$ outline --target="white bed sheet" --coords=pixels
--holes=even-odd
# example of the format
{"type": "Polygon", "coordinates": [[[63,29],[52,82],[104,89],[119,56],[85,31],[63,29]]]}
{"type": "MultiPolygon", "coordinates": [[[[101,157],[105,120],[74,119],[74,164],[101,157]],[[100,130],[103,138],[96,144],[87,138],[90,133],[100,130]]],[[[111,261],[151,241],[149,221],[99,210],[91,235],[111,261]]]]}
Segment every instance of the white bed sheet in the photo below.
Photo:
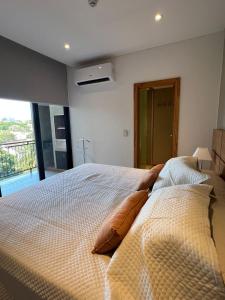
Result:
{"type": "Polygon", "coordinates": [[[110,260],[109,256],[91,254],[95,239],[100,226],[105,218],[117,204],[137,188],[139,180],[145,171],[136,169],[93,164],[86,164],[50,178],[35,186],[1,199],[0,204],[0,270],[4,271],[21,284],[33,291],[39,296],[50,299],[104,299],[104,276],[110,260]]]}

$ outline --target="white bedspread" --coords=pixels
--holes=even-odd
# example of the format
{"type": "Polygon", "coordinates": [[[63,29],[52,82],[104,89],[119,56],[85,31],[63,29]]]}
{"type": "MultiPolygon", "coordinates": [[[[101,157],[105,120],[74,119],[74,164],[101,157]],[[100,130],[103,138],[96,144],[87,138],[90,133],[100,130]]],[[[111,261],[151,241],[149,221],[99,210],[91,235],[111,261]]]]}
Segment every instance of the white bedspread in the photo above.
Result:
{"type": "Polygon", "coordinates": [[[6,272],[20,283],[44,298],[57,300],[58,299],[103,299],[104,287],[104,276],[111,257],[91,254],[98,230],[106,216],[128,195],[137,188],[140,178],[144,171],[135,169],[92,164],[86,164],[48,179],[35,186],[0,200],[0,270],[6,272]]]}
{"type": "Polygon", "coordinates": [[[211,187],[207,185],[183,185],[178,186],[174,186],[155,191],[145,204],[132,227],[112,258],[107,271],[105,297],[107,299],[120,300],[187,300],[208,300],[225,299],[225,289],[218,263],[217,254],[210,232],[210,228],[208,216],[209,194],[211,187]]]}

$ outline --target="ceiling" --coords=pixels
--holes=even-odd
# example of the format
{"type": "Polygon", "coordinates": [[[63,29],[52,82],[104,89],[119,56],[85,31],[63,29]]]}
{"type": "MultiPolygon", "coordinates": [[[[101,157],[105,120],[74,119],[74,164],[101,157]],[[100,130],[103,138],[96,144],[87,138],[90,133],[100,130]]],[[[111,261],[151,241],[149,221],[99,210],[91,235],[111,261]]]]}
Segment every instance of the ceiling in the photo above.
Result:
{"type": "Polygon", "coordinates": [[[97,7],[91,8],[88,4],[88,0],[0,0],[0,34],[12,40],[57,60],[69,65],[73,65],[79,62],[104,57],[108,57],[132,52],[191,38],[223,30],[225,26],[225,0],[99,0],[97,7]],[[155,23],[154,16],[158,11],[164,16],[161,22],[155,23]],[[71,49],[67,52],[64,48],[65,41],[71,45],[71,49]]]}

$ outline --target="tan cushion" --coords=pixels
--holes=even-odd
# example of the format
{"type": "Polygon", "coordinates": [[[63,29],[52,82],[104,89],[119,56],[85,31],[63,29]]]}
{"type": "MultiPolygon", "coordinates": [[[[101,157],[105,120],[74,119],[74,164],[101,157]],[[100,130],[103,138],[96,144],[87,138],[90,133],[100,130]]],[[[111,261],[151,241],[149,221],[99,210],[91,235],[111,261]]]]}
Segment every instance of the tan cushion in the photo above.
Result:
{"type": "Polygon", "coordinates": [[[157,179],[159,174],[162,169],[164,165],[162,164],[158,164],[144,174],[141,180],[137,189],[138,191],[141,190],[145,190],[151,188],[153,188],[152,187],[157,179]]]}
{"type": "Polygon", "coordinates": [[[102,225],[98,234],[96,242],[92,253],[104,254],[116,248],[120,243],[126,235],[133,223],[135,219],[142,207],[148,199],[148,190],[143,190],[141,191],[137,191],[132,194],[125,199],[105,220],[102,225]]]}

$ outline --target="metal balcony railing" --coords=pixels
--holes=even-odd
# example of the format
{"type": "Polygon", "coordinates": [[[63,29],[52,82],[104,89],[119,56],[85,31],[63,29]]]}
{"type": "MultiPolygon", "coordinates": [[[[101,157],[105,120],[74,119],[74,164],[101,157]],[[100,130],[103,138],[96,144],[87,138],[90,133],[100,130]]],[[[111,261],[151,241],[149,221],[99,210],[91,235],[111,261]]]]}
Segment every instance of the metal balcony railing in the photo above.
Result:
{"type": "Polygon", "coordinates": [[[33,140],[26,140],[24,141],[19,141],[1,144],[0,145],[0,180],[8,177],[16,175],[28,170],[32,171],[37,166],[36,159],[35,141],[33,140]]]}

